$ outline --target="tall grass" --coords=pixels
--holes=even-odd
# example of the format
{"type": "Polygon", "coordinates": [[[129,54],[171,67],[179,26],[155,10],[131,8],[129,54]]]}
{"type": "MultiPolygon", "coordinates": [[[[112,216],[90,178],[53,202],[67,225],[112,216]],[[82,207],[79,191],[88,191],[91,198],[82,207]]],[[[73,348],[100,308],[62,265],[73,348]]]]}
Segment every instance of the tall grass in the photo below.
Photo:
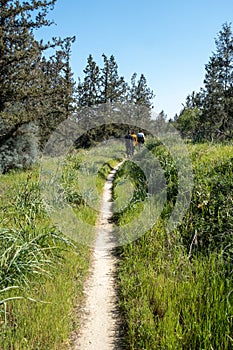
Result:
{"type": "MultiPolygon", "coordinates": [[[[17,171],[1,176],[0,217],[0,350],[64,349],[69,348],[72,342],[72,335],[79,327],[79,309],[82,299],[83,284],[89,268],[91,251],[89,246],[73,240],[59,231],[47,213],[42,199],[38,168],[28,172],[17,171]]],[[[80,167],[85,165],[88,171],[95,176],[98,199],[101,198],[102,189],[106,176],[112,168],[120,159],[122,153],[116,148],[112,154],[107,147],[104,152],[105,156],[104,161],[100,151],[88,156],[88,152],[74,151],[69,154],[63,164],[61,180],[62,198],[79,218],[93,228],[98,214],[98,201],[95,208],[90,206],[84,193],[81,181],[81,171],[80,167]]],[[[78,226],[77,232],[82,229],[78,226]]]]}
{"type": "Polygon", "coordinates": [[[77,302],[81,297],[82,283],[89,264],[89,249],[80,245],[72,243],[58,231],[51,221],[45,210],[40,194],[40,188],[38,178],[38,168],[30,172],[15,172],[1,176],[2,190],[1,196],[0,233],[0,301],[0,330],[1,334],[0,349],[56,349],[67,340],[72,328],[72,311],[77,302]]]}
{"type": "MultiPolygon", "coordinates": [[[[167,220],[174,204],[174,197],[176,193],[176,171],[168,157],[165,165],[166,179],[169,190],[165,207],[156,225],[136,241],[121,247],[119,251],[120,261],[118,271],[119,293],[119,303],[126,333],[125,340],[125,346],[129,349],[227,349],[231,349],[233,345],[233,302],[232,265],[232,224],[233,220],[232,203],[232,174],[233,146],[198,145],[189,147],[195,175],[192,201],[189,209],[180,226],[169,235],[165,229],[167,220]]],[[[133,221],[138,209],[132,205],[123,209],[117,216],[117,223],[122,226],[128,221],[133,221]]],[[[119,172],[115,185],[123,178],[135,178],[135,168],[129,165],[119,172]]],[[[162,146],[151,144],[150,147],[162,163],[166,154],[162,146]]],[[[119,196],[119,186],[114,196],[119,196]]]]}

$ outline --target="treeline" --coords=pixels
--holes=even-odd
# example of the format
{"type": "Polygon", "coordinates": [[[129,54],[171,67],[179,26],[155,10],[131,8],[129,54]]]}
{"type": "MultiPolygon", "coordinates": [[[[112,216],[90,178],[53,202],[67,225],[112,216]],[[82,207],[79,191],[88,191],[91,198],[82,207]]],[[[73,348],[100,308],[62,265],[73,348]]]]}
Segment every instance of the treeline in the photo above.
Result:
{"type": "Polygon", "coordinates": [[[35,30],[54,24],[47,19],[48,12],[54,8],[56,0],[50,0],[21,2],[14,0],[0,0],[0,165],[0,172],[4,173],[13,168],[18,167],[22,168],[29,166],[36,160],[38,152],[42,149],[54,129],[63,121],[83,107],[98,104],[120,102],[130,102],[152,108],[153,91],[147,86],[146,77],[142,74],[137,80],[137,73],[133,74],[130,85],[125,81],[124,77],[118,75],[118,67],[113,55],[109,58],[103,54],[103,67],[99,68],[90,54],[84,73],[83,81],[75,82],[70,64],[71,52],[71,47],[76,37],[68,37],[63,39],[53,37],[50,42],[37,41],[34,34],[35,30]]]}
{"type": "Polygon", "coordinates": [[[123,76],[119,76],[118,71],[118,66],[113,55],[109,58],[103,53],[103,66],[101,69],[93,59],[92,55],[89,55],[87,65],[83,72],[84,72],[84,78],[82,82],[79,78],[77,93],[77,101],[78,107],[86,106],[90,107],[97,104],[106,103],[114,103],[118,102],[123,103],[127,102],[136,104],[137,105],[142,105],[150,109],[152,108],[152,101],[154,94],[152,90],[148,86],[145,76],[142,73],[137,81],[137,73],[133,73],[130,84],[128,84],[123,76]]]}
{"type": "Polygon", "coordinates": [[[183,137],[191,139],[194,141],[223,141],[232,140],[233,135],[233,131],[232,127],[233,123],[233,36],[230,24],[224,23],[215,40],[216,48],[205,67],[205,76],[203,86],[198,93],[194,91],[187,97],[184,107],[179,116],[176,115],[174,124],[180,131],[183,137]]]}
{"type": "MultiPolygon", "coordinates": [[[[82,108],[106,104],[131,104],[139,108],[137,113],[142,115],[140,107],[145,107],[146,113],[144,119],[150,120],[150,113],[153,107],[154,92],[149,88],[145,76],[134,73],[128,83],[118,72],[118,66],[113,55],[109,57],[102,55],[103,61],[102,67],[98,67],[91,54],[87,59],[87,64],[83,72],[83,78],[75,82],[70,63],[72,47],[76,37],[58,38],[53,37],[49,42],[35,39],[35,30],[54,24],[47,19],[48,12],[54,8],[56,0],[50,0],[21,2],[14,0],[0,0],[0,7],[0,172],[4,173],[13,168],[27,168],[38,159],[39,153],[43,148],[52,133],[61,122],[72,116],[77,115],[82,108]]],[[[206,67],[204,86],[199,92],[194,92],[187,97],[184,107],[179,116],[176,115],[173,124],[181,133],[183,137],[197,141],[208,140],[231,140],[233,132],[231,127],[233,120],[233,36],[230,24],[224,24],[216,39],[216,51],[212,55],[206,67]]],[[[162,111],[157,119],[162,122],[166,121],[166,117],[162,111]]],[[[135,125],[137,125],[137,116],[134,110],[131,116],[135,116],[135,125]]],[[[107,130],[100,130],[101,135],[107,130]]]]}

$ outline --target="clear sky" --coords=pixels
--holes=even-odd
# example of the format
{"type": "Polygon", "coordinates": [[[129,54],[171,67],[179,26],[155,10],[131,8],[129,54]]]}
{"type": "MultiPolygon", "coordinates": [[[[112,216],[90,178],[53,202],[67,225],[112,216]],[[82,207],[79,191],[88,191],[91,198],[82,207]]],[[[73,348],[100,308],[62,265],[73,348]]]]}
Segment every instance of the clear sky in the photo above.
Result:
{"type": "Polygon", "coordinates": [[[203,83],[206,65],[215,48],[215,38],[225,22],[229,23],[233,22],[233,0],[100,0],[57,0],[54,10],[48,16],[55,21],[56,25],[40,30],[38,34],[47,40],[52,36],[76,36],[76,41],[73,45],[71,63],[75,80],[82,75],[87,62],[87,58],[91,53],[95,61],[101,67],[103,63],[102,54],[105,53],[108,57],[113,54],[117,62],[119,75],[124,76],[126,81],[129,82],[133,73],[144,74],[150,87],[156,95],[154,103],[156,113],[163,110],[169,118],[173,118],[175,113],[179,113],[188,94],[194,90],[198,92],[203,83]]]}

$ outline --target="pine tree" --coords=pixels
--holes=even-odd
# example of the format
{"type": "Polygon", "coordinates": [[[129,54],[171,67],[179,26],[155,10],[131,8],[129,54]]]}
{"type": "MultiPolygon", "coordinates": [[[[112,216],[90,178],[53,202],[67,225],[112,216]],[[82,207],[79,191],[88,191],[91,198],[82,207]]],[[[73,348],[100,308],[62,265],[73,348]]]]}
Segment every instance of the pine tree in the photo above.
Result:
{"type": "Polygon", "coordinates": [[[182,137],[192,139],[194,142],[203,138],[203,127],[201,119],[202,119],[203,115],[202,111],[203,107],[203,101],[205,97],[205,93],[202,88],[198,94],[194,91],[189,95],[187,97],[184,106],[179,115],[180,116],[176,115],[174,119],[173,124],[180,132],[182,137]]]}
{"type": "Polygon", "coordinates": [[[119,77],[118,72],[118,66],[113,55],[112,54],[108,60],[107,56],[104,54],[102,55],[104,62],[104,66],[101,70],[101,103],[106,103],[121,102],[125,101],[126,97],[127,85],[124,79],[124,77],[119,77]]]}
{"type": "Polygon", "coordinates": [[[215,39],[216,48],[216,52],[213,53],[205,67],[206,72],[204,82],[204,88],[200,89],[200,93],[193,93],[192,96],[189,95],[186,101],[186,105],[178,118],[176,119],[175,124],[178,128],[181,127],[185,134],[185,127],[187,127],[187,132],[192,135],[194,140],[215,140],[232,139],[233,135],[232,124],[233,126],[233,36],[230,25],[225,23],[215,39]],[[187,120],[190,115],[190,124],[187,120]]]}
{"type": "Polygon", "coordinates": [[[147,107],[150,111],[153,106],[152,100],[155,96],[152,90],[148,87],[147,82],[145,77],[142,73],[138,81],[136,81],[137,76],[137,72],[132,75],[131,81],[131,85],[129,97],[129,101],[132,103],[146,107],[147,107]]]}
{"type": "Polygon", "coordinates": [[[230,136],[231,132],[233,105],[233,37],[230,25],[224,24],[215,41],[216,47],[216,53],[214,53],[206,67],[206,74],[204,82],[206,91],[206,96],[204,100],[203,113],[203,124],[209,126],[208,130],[207,130],[209,138],[215,138],[221,136],[225,137],[230,136]]]}
{"type": "MultiPolygon", "coordinates": [[[[1,0],[0,3],[0,89],[0,112],[7,110],[20,110],[21,105],[26,109],[30,108],[31,99],[35,96],[38,86],[36,83],[40,77],[40,73],[38,69],[42,50],[45,48],[33,38],[33,30],[49,24],[45,17],[49,7],[53,5],[55,1],[33,1],[21,4],[17,1],[1,0]]],[[[24,112],[18,115],[18,123],[28,119],[24,112]]],[[[14,116],[13,123],[15,124],[16,115],[14,116]]],[[[9,124],[12,120],[8,120],[9,124]]],[[[0,116],[4,118],[5,115],[0,116]]]]}
{"type": "Polygon", "coordinates": [[[84,71],[84,81],[79,80],[78,91],[78,112],[76,118],[78,118],[80,123],[84,123],[84,129],[88,128],[90,118],[99,125],[96,130],[90,131],[75,145],[81,145],[86,147],[91,145],[91,140],[99,141],[101,139],[106,139],[111,135],[118,137],[126,133],[129,128],[146,128],[151,117],[152,102],[151,101],[154,95],[148,86],[143,74],[136,84],[136,72],[132,79],[132,88],[127,84],[123,76],[119,76],[118,71],[118,66],[113,55],[109,58],[103,53],[103,67],[99,68],[94,61],[92,55],[89,55],[87,65],[84,71]],[[87,109],[82,107],[94,107],[96,108],[87,109]],[[115,122],[112,124],[114,114],[115,122]],[[116,121],[119,121],[118,127],[116,121]]]}
{"type": "Polygon", "coordinates": [[[79,107],[87,106],[90,107],[99,103],[100,103],[100,70],[99,68],[93,59],[92,55],[89,55],[87,62],[88,62],[86,67],[83,72],[85,74],[83,83],[79,78],[79,80],[77,94],[78,92],[77,101],[79,107]]]}
{"type": "MultiPolygon", "coordinates": [[[[51,42],[45,43],[37,41],[34,36],[34,30],[51,24],[46,18],[49,10],[53,9],[56,0],[41,0],[43,1],[32,0],[25,2],[20,2],[16,0],[0,0],[0,152],[4,152],[4,145],[16,135],[18,130],[24,125],[31,124],[32,121],[38,122],[39,127],[43,127],[46,125],[41,121],[49,117],[51,122],[47,123],[48,130],[46,130],[47,136],[58,121],[54,119],[54,108],[59,112],[59,121],[66,118],[71,104],[71,100],[73,85],[69,64],[70,45],[74,38],[68,38],[64,40],[53,38],[51,42]],[[47,60],[42,54],[49,48],[56,50],[56,54],[47,60]]],[[[9,145],[18,145],[19,143],[10,142],[9,145]]],[[[30,126],[28,130],[33,130],[30,126]]]]}
{"type": "Polygon", "coordinates": [[[44,82],[45,87],[44,90],[44,98],[40,102],[40,110],[41,112],[38,118],[41,144],[44,145],[48,138],[50,133],[64,120],[68,118],[76,109],[76,101],[75,97],[76,89],[70,65],[71,49],[71,44],[75,41],[75,36],[70,38],[65,38],[60,45],[61,46],[49,60],[44,58],[41,64],[41,68],[43,72],[44,82]]]}
{"type": "Polygon", "coordinates": [[[131,113],[133,117],[135,124],[147,126],[145,125],[151,118],[151,111],[153,107],[152,99],[154,98],[154,94],[152,90],[148,87],[147,82],[145,77],[142,73],[138,81],[136,81],[137,73],[134,73],[131,78],[131,85],[128,91],[128,100],[130,104],[128,108],[131,109],[131,113]]]}

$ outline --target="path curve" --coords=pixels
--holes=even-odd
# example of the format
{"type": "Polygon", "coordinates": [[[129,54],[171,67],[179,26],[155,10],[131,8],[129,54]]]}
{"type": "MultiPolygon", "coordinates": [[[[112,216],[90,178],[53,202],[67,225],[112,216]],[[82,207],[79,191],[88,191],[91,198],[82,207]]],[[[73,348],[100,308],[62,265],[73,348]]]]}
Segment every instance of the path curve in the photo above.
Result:
{"type": "Polygon", "coordinates": [[[116,258],[113,253],[113,249],[115,245],[113,234],[113,225],[110,220],[112,216],[112,189],[113,181],[116,172],[123,162],[120,162],[110,173],[107,178],[104,186],[100,214],[97,223],[97,234],[94,248],[93,249],[93,255],[91,271],[90,275],[85,285],[84,290],[85,299],[84,306],[81,310],[81,317],[80,330],[74,345],[74,350],[107,350],[120,349],[119,330],[119,317],[117,307],[117,300],[115,280],[116,258]]]}

